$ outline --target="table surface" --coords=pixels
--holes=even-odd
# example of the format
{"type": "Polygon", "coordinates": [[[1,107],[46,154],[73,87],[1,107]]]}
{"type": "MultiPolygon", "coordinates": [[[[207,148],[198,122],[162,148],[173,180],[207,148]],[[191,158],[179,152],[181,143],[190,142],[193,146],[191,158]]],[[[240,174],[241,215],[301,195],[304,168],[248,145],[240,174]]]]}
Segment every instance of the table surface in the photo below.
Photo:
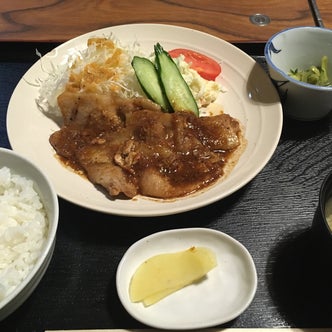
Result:
{"type": "MultiPolygon", "coordinates": [[[[298,122],[285,117],[280,141],[272,158],[260,173],[247,185],[232,195],[211,205],[193,211],[171,216],[146,218],[131,218],[102,214],[76,206],[59,198],[60,216],[55,252],[44,278],[30,297],[19,309],[0,323],[0,331],[32,332],[56,329],[77,329],[146,328],[131,317],[122,306],[116,293],[115,275],[118,264],[125,251],[136,241],[154,232],[176,228],[205,227],[225,232],[245,245],[254,259],[258,275],[258,286],[256,296],[248,309],[237,318],[221,327],[246,328],[292,327],[332,327],[332,289],[331,285],[332,259],[312,232],[312,222],[319,218],[318,203],[319,190],[323,180],[332,168],[332,114],[323,120],[314,122],[298,122]]],[[[0,63],[0,146],[10,148],[6,130],[6,110],[12,92],[24,73],[36,60],[29,50],[36,45],[31,39],[28,44],[15,42],[26,37],[26,26],[16,26],[13,22],[22,18],[20,8],[13,9],[6,0],[0,3],[0,11],[10,13],[1,17],[9,22],[7,31],[15,27],[20,30],[9,38],[2,30],[0,37],[7,49],[2,48],[2,55],[0,63]],[[12,58],[21,48],[28,50],[16,58],[12,58]],[[7,45],[9,39],[15,43],[7,45]]],[[[216,23],[208,26],[201,23],[209,16],[214,17],[214,11],[206,9],[202,14],[204,18],[192,19],[196,28],[224,36],[230,41],[236,34],[234,29],[225,30],[216,23]]],[[[71,14],[69,1],[25,1],[31,5],[31,11],[36,10],[45,13],[44,7],[61,8],[71,14]]],[[[289,1],[289,6],[297,9],[299,20],[308,20],[307,6],[299,7],[304,1],[289,1]]],[[[244,50],[249,52],[264,67],[264,58],[255,56],[256,45],[250,31],[246,40],[251,40],[252,46],[242,44],[244,50]]],[[[59,41],[59,35],[33,33],[37,42],[45,42],[46,38],[54,42],[59,41]]],[[[116,11],[126,10],[125,2],[113,3],[116,11]]],[[[173,1],[150,1],[166,7],[174,5],[173,1]]],[[[67,39],[81,31],[74,30],[60,36],[67,39]]],[[[42,33],[44,21],[37,23],[34,31],[42,33]]],[[[249,8],[242,1],[244,17],[248,19],[249,8]]],[[[174,24],[183,23],[180,15],[172,19],[174,24]]],[[[137,22],[134,16],[130,18],[117,23],[137,22]]],[[[224,15],[229,20],[235,15],[233,10],[224,15]]],[[[191,11],[200,3],[191,1],[191,11]]],[[[102,17],[109,19],[112,12],[106,12],[102,17]]],[[[81,1],[83,7],[95,2],[81,1]]],[[[45,49],[53,47],[52,43],[44,43],[45,49]]],[[[269,3],[278,1],[271,1],[264,4],[267,13],[269,3]]],[[[162,22],[171,23],[165,18],[160,18],[162,22]]],[[[220,12],[227,12],[215,4],[220,12]]]]}
{"type": "Polygon", "coordinates": [[[316,0],[314,4],[316,5],[312,7],[314,12],[317,12],[313,15],[317,18],[318,17],[321,24],[319,24],[323,26],[326,28],[332,29],[332,9],[331,2],[328,0],[316,0]]]}
{"type": "MultiPolygon", "coordinates": [[[[101,1],[80,0],[79,4],[74,0],[59,1],[47,0],[27,0],[23,1],[15,0],[1,0],[0,5],[0,41],[17,41],[34,42],[38,41],[49,42],[62,42],[81,34],[101,28],[116,25],[142,22],[147,23],[163,23],[184,26],[206,32],[234,43],[241,42],[264,42],[274,33],[287,27],[301,25],[316,25],[312,13],[311,2],[307,0],[293,0],[289,1],[271,0],[267,1],[255,0],[239,0],[235,1],[223,0],[189,0],[166,1],[140,0],[137,7],[137,0],[115,1],[117,0],[101,1]],[[270,23],[266,25],[256,25],[251,23],[250,17],[256,14],[261,14],[269,17],[270,23]]],[[[259,16],[255,21],[262,22],[259,16]]]]}

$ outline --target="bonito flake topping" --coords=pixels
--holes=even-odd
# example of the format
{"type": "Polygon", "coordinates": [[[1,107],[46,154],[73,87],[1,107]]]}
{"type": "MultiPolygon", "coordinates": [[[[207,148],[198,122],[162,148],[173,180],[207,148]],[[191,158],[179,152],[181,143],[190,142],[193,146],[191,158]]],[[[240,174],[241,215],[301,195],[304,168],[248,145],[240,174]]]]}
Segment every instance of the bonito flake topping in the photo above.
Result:
{"type": "Polygon", "coordinates": [[[88,56],[76,60],[71,68],[69,79],[67,85],[67,91],[71,88],[73,92],[78,92],[82,91],[89,92],[103,93],[113,92],[127,98],[140,95],[142,93],[139,87],[133,70],[130,64],[132,56],[128,51],[123,48],[118,47],[114,41],[104,38],[92,38],[88,40],[88,56]]]}

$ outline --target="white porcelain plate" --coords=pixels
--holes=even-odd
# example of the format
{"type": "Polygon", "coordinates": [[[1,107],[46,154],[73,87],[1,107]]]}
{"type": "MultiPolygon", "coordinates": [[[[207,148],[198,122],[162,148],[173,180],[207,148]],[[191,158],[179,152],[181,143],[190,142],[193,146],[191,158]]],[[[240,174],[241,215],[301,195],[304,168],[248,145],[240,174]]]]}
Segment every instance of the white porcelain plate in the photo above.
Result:
{"type": "Polygon", "coordinates": [[[279,141],[282,127],[282,109],[278,95],[266,73],[252,58],[226,41],[196,30],[175,26],[155,24],[132,24],[107,28],[91,32],[66,42],[44,56],[28,70],[15,89],[9,103],[7,115],[7,127],[9,140],[12,148],[26,156],[49,175],[59,196],[75,204],[106,213],[129,216],[157,216],[174,214],[191,210],[210,204],[231,194],[245,185],[257,175],[271,158],[279,141]],[[110,200],[91,183],[63,166],[54,156],[54,151],[49,143],[49,136],[60,127],[41,112],[36,105],[39,89],[34,83],[46,78],[49,73],[56,70],[56,66],[65,61],[69,54],[86,48],[86,40],[93,36],[108,36],[112,34],[124,44],[129,45],[136,41],[144,52],[150,54],[158,41],[167,50],[180,47],[192,49],[208,55],[221,63],[223,70],[221,75],[217,78],[227,91],[218,96],[225,112],[239,119],[245,128],[245,134],[248,144],[244,153],[235,168],[225,181],[218,183],[207,190],[195,195],[171,201],[154,200],[140,197],[131,200],[117,199],[110,200]]]}
{"type": "Polygon", "coordinates": [[[142,239],[131,246],[127,251],[120,262],[117,270],[116,279],[117,290],[121,302],[130,315],[139,321],[154,328],[169,329],[194,329],[210,327],[225,323],[237,317],[249,306],[255,294],[257,286],[257,276],[255,267],[252,257],[244,246],[233,238],[219,231],[203,228],[188,228],[159,232],[142,239]],[[217,267],[210,271],[205,279],[197,284],[190,285],[172,294],[151,306],[145,308],[142,303],[131,303],[128,292],[131,278],[139,265],[147,259],[157,254],[174,252],[187,249],[193,246],[202,246],[210,248],[217,256],[217,267]]]}

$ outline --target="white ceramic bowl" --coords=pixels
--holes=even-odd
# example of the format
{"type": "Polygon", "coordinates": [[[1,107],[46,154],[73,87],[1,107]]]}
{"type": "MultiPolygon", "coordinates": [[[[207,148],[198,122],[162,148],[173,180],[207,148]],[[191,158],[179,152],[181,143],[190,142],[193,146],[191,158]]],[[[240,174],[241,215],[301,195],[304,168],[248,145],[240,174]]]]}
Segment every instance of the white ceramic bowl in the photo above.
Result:
{"type": "Polygon", "coordinates": [[[58,199],[54,189],[51,183],[38,167],[25,158],[13,151],[5,148],[0,148],[0,168],[7,167],[10,169],[12,174],[17,174],[25,177],[33,181],[33,187],[40,197],[45,209],[48,220],[48,230],[46,239],[42,251],[33,268],[18,286],[0,302],[0,320],[4,319],[19,307],[29,296],[37,286],[46,271],[52,256],[55,243],[59,212],[58,199]]]}
{"type": "Polygon", "coordinates": [[[332,110],[332,87],[324,87],[302,82],[292,78],[288,74],[291,69],[307,70],[311,65],[318,66],[321,62],[322,56],[327,55],[329,61],[328,72],[332,81],[332,30],[318,27],[294,27],[277,33],[270,38],[266,44],[264,52],[270,76],[272,80],[275,84],[279,92],[285,114],[297,120],[309,121],[321,119],[327,115],[332,110]]]}

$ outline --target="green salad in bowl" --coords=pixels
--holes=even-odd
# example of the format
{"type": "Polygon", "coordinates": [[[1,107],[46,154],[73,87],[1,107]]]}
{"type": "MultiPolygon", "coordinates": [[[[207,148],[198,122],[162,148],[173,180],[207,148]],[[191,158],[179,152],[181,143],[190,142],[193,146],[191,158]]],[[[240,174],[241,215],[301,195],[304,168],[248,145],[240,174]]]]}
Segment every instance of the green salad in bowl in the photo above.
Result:
{"type": "Polygon", "coordinates": [[[332,52],[332,29],[308,26],[304,26],[285,29],[271,36],[264,48],[264,53],[267,64],[269,75],[277,89],[282,103],[284,114],[296,120],[305,121],[314,121],[322,119],[332,111],[332,77],[330,77],[332,69],[330,61],[332,52]]]}
{"type": "Polygon", "coordinates": [[[289,76],[295,79],[303,82],[320,86],[332,86],[331,82],[328,76],[328,57],[323,55],[320,65],[314,66],[316,65],[312,65],[307,69],[303,70],[295,69],[291,69],[289,73],[288,72],[289,76]]]}

